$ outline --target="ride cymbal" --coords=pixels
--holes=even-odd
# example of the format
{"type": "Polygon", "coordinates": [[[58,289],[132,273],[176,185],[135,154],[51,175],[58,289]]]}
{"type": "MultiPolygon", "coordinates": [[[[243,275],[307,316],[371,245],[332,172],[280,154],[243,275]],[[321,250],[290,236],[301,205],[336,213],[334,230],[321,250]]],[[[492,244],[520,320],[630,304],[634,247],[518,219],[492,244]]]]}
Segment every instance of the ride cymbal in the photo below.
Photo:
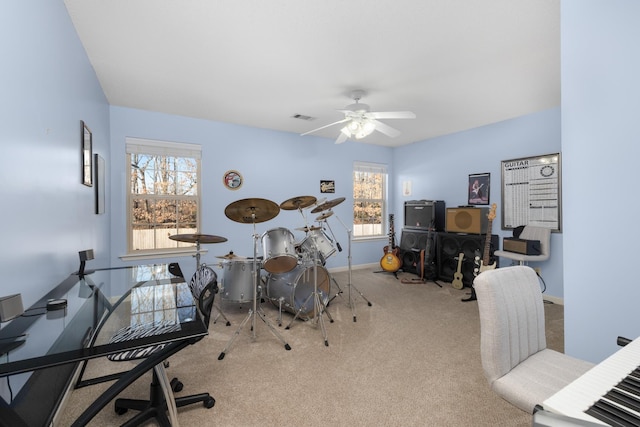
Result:
{"type": "Polygon", "coordinates": [[[312,196],[298,196],[285,201],[280,204],[280,208],[284,210],[293,210],[302,209],[312,205],[316,202],[316,198],[312,196]]]}
{"type": "Polygon", "coordinates": [[[280,210],[279,206],[275,203],[269,200],[257,198],[250,198],[239,200],[228,205],[225,209],[225,215],[230,219],[236,222],[245,223],[260,223],[271,219],[277,216],[280,210]]]}
{"type": "Polygon", "coordinates": [[[173,235],[169,236],[169,238],[176,241],[205,244],[226,242],[227,238],[212,235],[202,234],[194,233],[196,234],[181,234],[173,235]]]}
{"type": "Polygon", "coordinates": [[[346,197],[342,197],[340,198],[334,199],[330,201],[328,201],[319,205],[310,212],[312,213],[318,213],[323,211],[328,210],[338,205],[344,201],[346,197]]]}

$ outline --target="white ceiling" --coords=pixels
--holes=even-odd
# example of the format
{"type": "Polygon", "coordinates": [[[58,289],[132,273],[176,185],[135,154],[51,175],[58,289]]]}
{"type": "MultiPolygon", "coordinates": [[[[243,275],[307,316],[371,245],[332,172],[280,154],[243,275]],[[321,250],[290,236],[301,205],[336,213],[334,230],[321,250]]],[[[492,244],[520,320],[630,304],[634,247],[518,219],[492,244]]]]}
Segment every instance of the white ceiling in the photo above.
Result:
{"type": "MultiPolygon", "coordinates": [[[[395,139],[376,132],[362,142],[390,146],[399,146],[496,122],[560,105],[560,0],[134,0],[64,0],[71,17],[110,104],[288,132],[303,133],[344,118],[337,110],[353,102],[348,95],[357,88],[368,92],[362,100],[374,111],[413,110],[417,119],[381,120],[403,132],[395,139]],[[316,118],[312,122],[291,118],[298,113],[316,118]]],[[[314,135],[336,139],[340,126],[332,126],[314,135]]]]}

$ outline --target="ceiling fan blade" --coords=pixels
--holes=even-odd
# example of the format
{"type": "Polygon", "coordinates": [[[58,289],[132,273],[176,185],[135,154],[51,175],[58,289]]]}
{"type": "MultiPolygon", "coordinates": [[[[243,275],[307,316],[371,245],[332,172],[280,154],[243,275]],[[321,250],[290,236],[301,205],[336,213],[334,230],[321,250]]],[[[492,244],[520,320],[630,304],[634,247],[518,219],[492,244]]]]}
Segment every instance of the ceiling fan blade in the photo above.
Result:
{"type": "Polygon", "coordinates": [[[364,114],[367,116],[374,119],[412,119],[416,118],[415,112],[407,111],[397,111],[395,112],[371,112],[364,114]]]}
{"type": "Polygon", "coordinates": [[[377,130],[386,135],[390,137],[396,137],[402,133],[398,130],[384,123],[374,119],[374,120],[371,121],[375,124],[377,130]]]}
{"type": "Polygon", "coordinates": [[[340,134],[337,139],[336,138],[335,144],[340,144],[344,142],[348,139],[348,137],[345,133],[341,132],[340,133],[340,134]]]}
{"type": "Polygon", "coordinates": [[[318,128],[312,130],[301,134],[301,136],[304,136],[326,128],[337,124],[345,122],[351,119],[347,118],[344,118],[344,119],[334,122],[318,128]]]}

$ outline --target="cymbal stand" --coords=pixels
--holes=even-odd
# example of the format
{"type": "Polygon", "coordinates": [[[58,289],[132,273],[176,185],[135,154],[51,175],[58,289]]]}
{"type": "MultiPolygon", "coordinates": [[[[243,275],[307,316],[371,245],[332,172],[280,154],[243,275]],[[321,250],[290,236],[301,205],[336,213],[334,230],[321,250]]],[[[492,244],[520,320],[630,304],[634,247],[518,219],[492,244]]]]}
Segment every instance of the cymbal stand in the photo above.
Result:
{"type": "MultiPolygon", "coordinates": [[[[251,319],[251,325],[252,339],[256,340],[256,315],[268,326],[271,331],[284,345],[285,350],[291,350],[290,346],[278,332],[270,322],[262,310],[262,308],[257,306],[258,282],[257,257],[257,241],[259,237],[256,233],[255,226],[255,222],[253,222],[254,232],[252,237],[254,242],[253,254],[252,279],[254,284],[253,288],[253,302],[252,309],[249,309],[248,315],[241,323],[223,350],[218,357],[218,361],[224,358],[226,353],[233,343],[246,323],[251,319]]],[[[253,215],[255,219],[255,213],[253,215]]]]}
{"type": "MultiPolygon", "coordinates": [[[[230,322],[223,312],[218,302],[214,302],[213,307],[214,308],[218,310],[219,314],[213,318],[213,323],[215,324],[217,320],[221,315],[225,321],[226,326],[230,326],[231,324],[230,322]]],[[[201,253],[200,246],[200,240],[196,240],[196,253],[194,256],[196,259],[196,272],[200,267],[201,264],[200,261],[201,256],[200,251],[201,253]]]]}
{"type": "Polygon", "coordinates": [[[334,323],[332,318],[326,309],[326,306],[322,300],[318,291],[317,275],[318,259],[318,251],[316,243],[312,236],[311,240],[313,247],[313,259],[314,291],[304,301],[289,324],[287,325],[285,329],[290,329],[290,327],[295,320],[301,314],[303,309],[307,306],[308,302],[313,298],[313,303],[314,317],[310,321],[314,320],[320,324],[325,346],[329,346],[326,328],[324,322],[323,313],[326,313],[329,318],[331,323],[334,323]]]}
{"type": "MultiPolygon", "coordinates": [[[[333,240],[327,236],[327,238],[331,241],[332,245],[335,242],[338,251],[342,253],[342,248],[331,228],[329,223],[328,222],[326,218],[323,222],[325,223],[330,233],[333,238],[333,240]]],[[[329,273],[330,278],[333,283],[334,283],[338,290],[334,296],[329,299],[329,303],[335,299],[338,295],[342,297],[343,290],[333,276],[329,273]]]]}
{"type": "Polygon", "coordinates": [[[365,297],[363,293],[358,290],[352,283],[352,230],[347,227],[346,226],[336,214],[335,216],[343,227],[347,230],[348,236],[348,285],[347,283],[348,291],[349,304],[352,309],[353,321],[356,322],[357,321],[354,301],[352,298],[352,288],[367,302],[368,306],[372,306],[372,303],[365,297]]]}

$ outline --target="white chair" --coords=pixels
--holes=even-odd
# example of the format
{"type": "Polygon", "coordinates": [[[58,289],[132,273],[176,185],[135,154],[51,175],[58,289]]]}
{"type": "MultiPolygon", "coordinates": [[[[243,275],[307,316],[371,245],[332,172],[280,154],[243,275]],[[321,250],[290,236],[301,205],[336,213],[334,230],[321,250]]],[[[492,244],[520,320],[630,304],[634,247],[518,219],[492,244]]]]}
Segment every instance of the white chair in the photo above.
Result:
{"type": "Polygon", "coordinates": [[[509,402],[526,412],[532,413],[536,404],[541,404],[548,398],[591,368],[593,364],[547,348],[546,343],[544,305],[538,277],[531,267],[517,265],[482,272],[474,279],[474,287],[476,292],[480,317],[481,335],[481,355],[483,370],[492,390],[509,402]]]}
{"type": "Polygon", "coordinates": [[[519,262],[520,265],[524,265],[526,262],[533,261],[544,261],[548,259],[550,255],[550,239],[551,231],[549,228],[526,225],[519,237],[520,239],[540,241],[541,253],[540,255],[528,255],[502,250],[497,250],[494,252],[494,256],[504,257],[519,262]]]}

